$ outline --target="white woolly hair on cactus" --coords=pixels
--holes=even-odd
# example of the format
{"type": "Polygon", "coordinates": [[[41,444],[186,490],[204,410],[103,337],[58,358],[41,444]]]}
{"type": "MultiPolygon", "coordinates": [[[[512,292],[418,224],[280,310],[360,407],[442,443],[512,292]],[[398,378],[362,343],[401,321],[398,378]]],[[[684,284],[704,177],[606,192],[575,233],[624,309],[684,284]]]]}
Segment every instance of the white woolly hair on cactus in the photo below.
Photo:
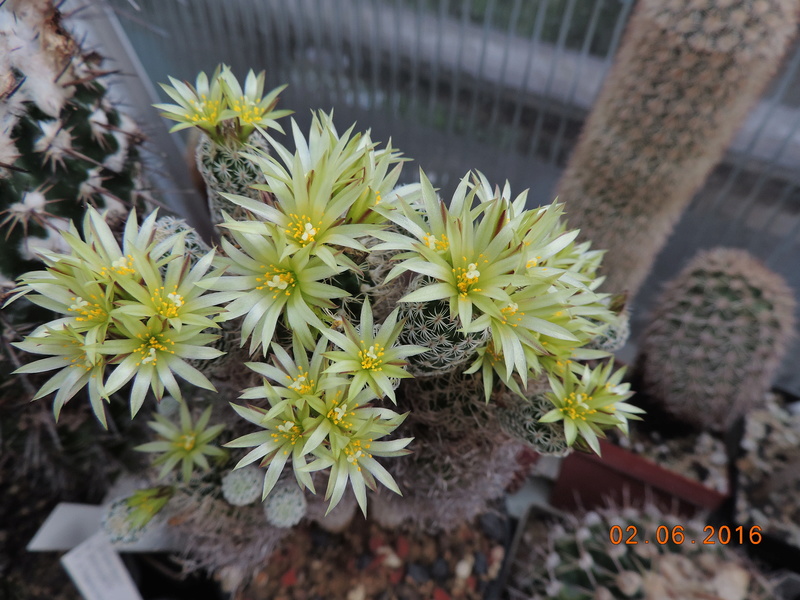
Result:
{"type": "Polygon", "coordinates": [[[62,236],[60,231],[68,231],[70,222],[66,219],[58,217],[48,217],[43,221],[47,224],[45,237],[39,237],[29,236],[22,239],[19,250],[21,257],[25,260],[37,260],[41,252],[69,253],[71,249],[62,236]]]}
{"type": "Polygon", "coordinates": [[[306,514],[307,508],[307,501],[303,492],[295,482],[287,480],[278,483],[265,500],[263,506],[265,517],[270,524],[279,528],[289,528],[298,524],[306,514]]]}
{"type": "Polygon", "coordinates": [[[11,65],[21,72],[29,75],[22,84],[19,93],[24,98],[33,102],[44,113],[54,118],[58,116],[74,89],[63,87],[58,83],[59,75],[41,45],[40,32],[6,9],[0,6],[0,31],[4,31],[11,65]]]}
{"type": "Polygon", "coordinates": [[[226,501],[235,506],[243,506],[251,504],[260,499],[263,486],[263,472],[258,468],[249,464],[248,466],[228,472],[222,479],[221,484],[222,495],[226,501]]]}

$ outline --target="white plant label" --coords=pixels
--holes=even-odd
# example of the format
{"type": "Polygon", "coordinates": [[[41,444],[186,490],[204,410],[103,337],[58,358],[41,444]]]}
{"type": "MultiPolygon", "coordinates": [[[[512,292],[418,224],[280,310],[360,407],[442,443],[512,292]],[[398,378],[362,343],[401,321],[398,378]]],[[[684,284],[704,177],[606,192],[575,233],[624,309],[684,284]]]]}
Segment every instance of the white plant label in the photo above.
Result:
{"type": "Polygon", "coordinates": [[[84,541],[62,557],[61,562],[85,600],[143,600],[121,559],[108,540],[103,532],[99,532],[84,541]]]}

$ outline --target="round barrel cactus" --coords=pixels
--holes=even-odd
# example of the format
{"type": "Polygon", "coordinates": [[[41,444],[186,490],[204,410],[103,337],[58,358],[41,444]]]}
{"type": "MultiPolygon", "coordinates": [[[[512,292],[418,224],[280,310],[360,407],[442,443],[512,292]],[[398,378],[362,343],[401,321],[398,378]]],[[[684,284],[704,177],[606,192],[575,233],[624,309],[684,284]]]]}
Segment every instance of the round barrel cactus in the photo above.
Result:
{"type": "Polygon", "coordinates": [[[656,305],[641,343],[639,361],[647,391],[670,413],[681,420],[703,429],[723,430],[747,410],[762,403],[794,333],[794,315],[795,301],[792,291],[781,277],[743,250],[716,248],[699,254],[666,286],[656,305]]]}

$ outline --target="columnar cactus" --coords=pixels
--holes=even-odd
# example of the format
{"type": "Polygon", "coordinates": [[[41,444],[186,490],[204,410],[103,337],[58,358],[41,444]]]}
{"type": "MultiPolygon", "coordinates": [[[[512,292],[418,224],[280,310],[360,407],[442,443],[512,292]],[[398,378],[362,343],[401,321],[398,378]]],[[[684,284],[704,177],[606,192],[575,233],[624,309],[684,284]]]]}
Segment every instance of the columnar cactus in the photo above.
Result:
{"type": "MultiPolygon", "coordinates": [[[[613,600],[621,598],[679,600],[699,600],[709,598],[724,598],[728,600],[765,600],[774,596],[765,578],[727,546],[720,543],[710,545],[701,543],[710,536],[702,521],[679,518],[651,506],[644,509],[610,509],[569,517],[562,523],[530,522],[511,572],[510,597],[515,600],[530,599],[535,600],[568,598],[576,600],[613,600]]],[[[740,545],[734,534],[729,543],[740,545]]],[[[742,543],[751,543],[746,531],[742,543]]]]}
{"type": "Polygon", "coordinates": [[[727,147],[739,125],[777,67],[797,26],[798,0],[644,0],[639,2],[612,70],[588,120],[580,140],[558,186],[558,197],[567,204],[571,224],[600,247],[608,249],[604,264],[609,289],[637,293],[678,218],[727,147]]]}
{"type": "MultiPolygon", "coordinates": [[[[0,304],[7,299],[14,280],[24,272],[43,268],[39,252],[62,252],[70,249],[61,234],[69,228],[70,219],[79,224],[88,205],[101,209],[118,233],[129,209],[147,198],[138,148],[143,138],[135,123],[120,110],[108,91],[100,53],[84,50],[69,32],[53,0],[8,0],[0,3],[0,304]]],[[[75,410],[57,430],[53,428],[49,409],[28,403],[36,395],[34,385],[47,380],[31,374],[22,379],[8,375],[26,360],[10,346],[53,315],[46,308],[18,302],[0,310],[0,370],[3,454],[10,457],[19,478],[35,482],[43,492],[78,488],[81,492],[102,490],[115,463],[104,447],[109,440],[97,435],[90,411],[75,410]]]]}
{"type": "Polygon", "coordinates": [[[743,250],[717,248],[697,255],[665,288],[654,309],[641,343],[639,362],[647,390],[667,411],[685,422],[710,430],[724,429],[745,412],[762,402],[793,336],[795,300],[792,291],[780,276],[772,272],[743,250]]]}
{"type": "Polygon", "coordinates": [[[122,222],[132,206],[145,196],[137,147],[143,139],[135,123],[114,105],[102,81],[101,58],[95,53],[86,53],[62,26],[60,14],[49,0],[9,0],[0,7],[0,276],[4,285],[25,271],[39,266],[36,250],[65,250],[59,231],[67,230],[70,219],[79,221],[86,205],[108,210],[118,224],[122,222]]]}

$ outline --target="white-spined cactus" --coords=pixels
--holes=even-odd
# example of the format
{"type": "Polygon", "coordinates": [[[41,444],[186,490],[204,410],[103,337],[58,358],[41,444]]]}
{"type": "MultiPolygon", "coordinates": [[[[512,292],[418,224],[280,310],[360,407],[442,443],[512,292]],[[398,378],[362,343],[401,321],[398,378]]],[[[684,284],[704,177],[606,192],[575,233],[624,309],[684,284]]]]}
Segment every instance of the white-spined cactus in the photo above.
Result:
{"type": "Polygon", "coordinates": [[[147,197],[137,148],[144,139],[135,123],[117,107],[108,93],[98,53],[85,52],[63,26],[60,14],[50,0],[9,0],[0,7],[0,135],[0,277],[7,281],[38,265],[37,251],[59,251],[65,248],[59,232],[66,230],[71,219],[79,220],[87,204],[109,211],[116,223],[123,221],[131,207],[147,197]]]}
{"type": "Polygon", "coordinates": [[[796,0],[643,0],[638,3],[616,58],[556,192],[569,208],[570,222],[598,247],[608,249],[604,263],[608,289],[636,294],[681,213],[721,156],[749,110],[774,73],[796,29],[799,5],[796,0]]]}
{"type": "Polygon", "coordinates": [[[293,482],[288,480],[278,484],[264,502],[263,507],[266,519],[273,526],[281,528],[289,528],[298,524],[307,513],[307,501],[302,489],[293,482]]]}

